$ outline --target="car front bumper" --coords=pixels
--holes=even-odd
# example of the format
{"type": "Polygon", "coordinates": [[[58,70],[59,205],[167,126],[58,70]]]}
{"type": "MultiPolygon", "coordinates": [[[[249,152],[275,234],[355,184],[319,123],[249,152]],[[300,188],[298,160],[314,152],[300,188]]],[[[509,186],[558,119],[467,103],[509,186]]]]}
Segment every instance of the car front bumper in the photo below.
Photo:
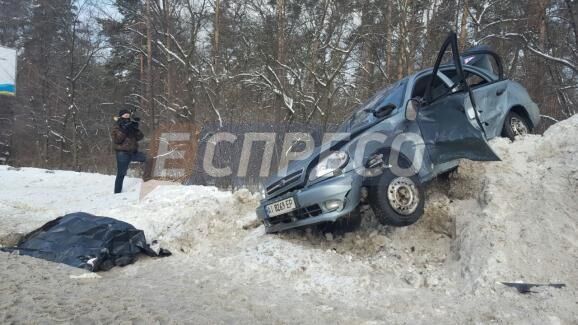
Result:
{"type": "Polygon", "coordinates": [[[326,179],[299,189],[284,194],[279,196],[261,201],[260,205],[256,210],[258,217],[265,225],[267,233],[273,233],[285,230],[312,225],[325,222],[334,222],[341,217],[347,215],[356,208],[360,201],[360,196],[362,181],[362,177],[354,171],[350,171],[341,175],[326,179]],[[297,209],[288,213],[278,216],[272,217],[268,217],[265,207],[271,204],[290,197],[294,197],[297,209]],[[340,200],[342,204],[341,208],[333,211],[326,209],[324,202],[333,200],[340,200]]]}

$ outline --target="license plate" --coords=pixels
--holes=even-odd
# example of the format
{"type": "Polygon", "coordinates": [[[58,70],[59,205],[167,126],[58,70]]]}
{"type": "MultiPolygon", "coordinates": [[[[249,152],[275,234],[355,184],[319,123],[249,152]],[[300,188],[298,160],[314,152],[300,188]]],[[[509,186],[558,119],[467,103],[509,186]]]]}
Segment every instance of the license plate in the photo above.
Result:
{"type": "Polygon", "coordinates": [[[272,217],[287,213],[296,209],[296,205],[294,199],[292,198],[288,198],[268,205],[266,206],[267,216],[272,217]]]}

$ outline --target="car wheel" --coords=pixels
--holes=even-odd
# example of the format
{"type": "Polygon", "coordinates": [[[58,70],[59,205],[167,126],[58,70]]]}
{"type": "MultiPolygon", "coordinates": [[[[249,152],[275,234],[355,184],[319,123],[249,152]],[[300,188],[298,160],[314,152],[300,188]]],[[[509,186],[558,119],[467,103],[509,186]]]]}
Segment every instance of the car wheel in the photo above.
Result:
{"type": "Polygon", "coordinates": [[[390,170],[385,170],[383,173],[376,186],[369,188],[368,196],[370,205],[380,223],[387,225],[399,227],[407,226],[417,222],[424,212],[425,192],[422,184],[420,183],[417,175],[406,177],[394,175],[390,170]]]}
{"type": "Polygon", "coordinates": [[[507,115],[503,127],[503,136],[507,137],[514,141],[516,136],[528,134],[531,132],[531,128],[529,123],[528,123],[527,119],[514,112],[510,111],[507,115]]]}
{"type": "Polygon", "coordinates": [[[337,232],[341,233],[352,232],[356,230],[361,226],[362,218],[359,206],[358,206],[351,211],[351,212],[346,215],[341,217],[334,222],[330,227],[331,232],[337,232]]]}

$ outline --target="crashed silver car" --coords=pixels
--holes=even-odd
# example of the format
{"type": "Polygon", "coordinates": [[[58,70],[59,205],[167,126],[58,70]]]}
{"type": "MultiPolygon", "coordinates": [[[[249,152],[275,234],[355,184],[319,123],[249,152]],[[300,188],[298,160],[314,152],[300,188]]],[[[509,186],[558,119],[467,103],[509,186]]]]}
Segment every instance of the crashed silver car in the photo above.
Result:
{"type": "Polygon", "coordinates": [[[311,156],[288,167],[286,172],[265,183],[265,196],[257,210],[257,214],[269,233],[324,223],[332,223],[347,231],[355,229],[361,222],[360,205],[368,203],[380,223],[393,226],[406,226],[414,223],[423,215],[425,198],[424,184],[441,174],[454,170],[461,158],[479,161],[498,161],[498,157],[486,141],[498,136],[515,137],[532,131],[537,126],[540,117],[538,108],[521,84],[504,78],[501,58],[486,47],[478,47],[459,54],[456,33],[450,33],[440,50],[434,67],[418,72],[382,89],[362,105],[343,123],[334,139],[316,148],[311,156]],[[442,64],[445,54],[451,49],[451,61],[442,64]]]}

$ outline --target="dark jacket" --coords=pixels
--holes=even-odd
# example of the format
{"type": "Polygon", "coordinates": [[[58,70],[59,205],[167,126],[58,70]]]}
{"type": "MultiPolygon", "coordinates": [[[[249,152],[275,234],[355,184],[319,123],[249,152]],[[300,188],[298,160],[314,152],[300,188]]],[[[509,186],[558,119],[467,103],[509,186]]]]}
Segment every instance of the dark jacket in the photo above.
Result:
{"type": "Polygon", "coordinates": [[[114,149],[117,151],[121,151],[134,152],[138,151],[138,141],[142,140],[144,136],[140,130],[136,129],[129,132],[126,131],[121,128],[118,123],[115,123],[111,133],[111,136],[114,143],[114,149]]]}

